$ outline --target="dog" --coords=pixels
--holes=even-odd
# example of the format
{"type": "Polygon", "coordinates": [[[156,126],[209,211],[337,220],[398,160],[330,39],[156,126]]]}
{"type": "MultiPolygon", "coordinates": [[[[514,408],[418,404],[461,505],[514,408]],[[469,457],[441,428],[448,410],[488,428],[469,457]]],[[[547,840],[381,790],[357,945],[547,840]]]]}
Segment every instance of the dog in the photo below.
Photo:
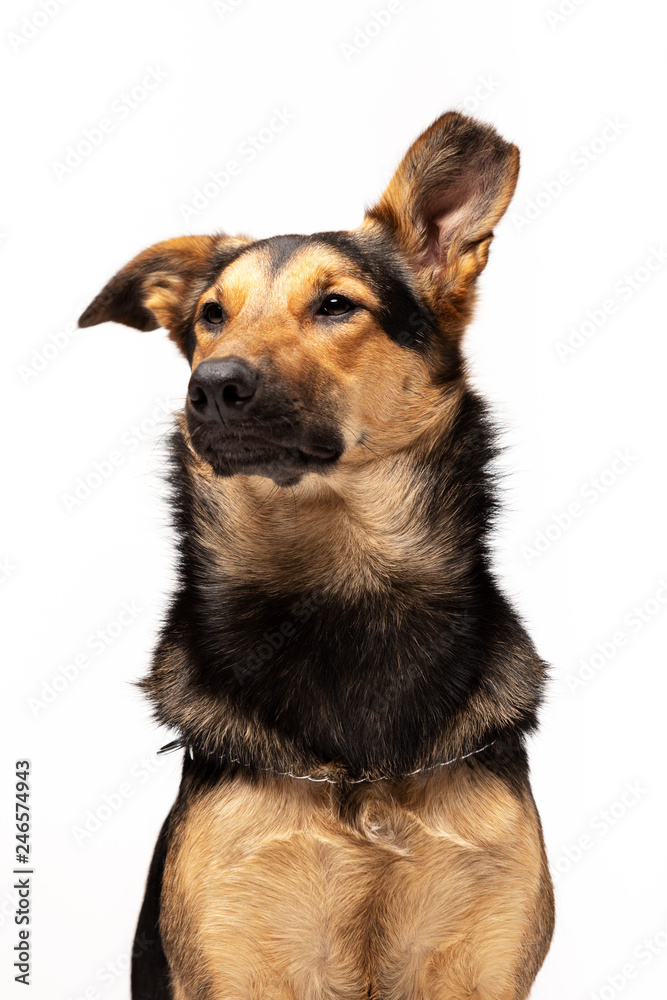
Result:
{"type": "Polygon", "coordinates": [[[175,238],[149,247],[114,276],[78,321],[83,328],[111,320],[145,331],[164,326],[191,366],[186,402],[171,441],[171,492],[180,557],[178,583],[145,686],[157,720],[176,731],[184,762],[180,792],[157,841],[138,926],[132,973],[133,1000],[517,1000],[527,997],[553,937],[554,905],[539,816],[531,792],[524,738],[535,729],[547,669],[492,575],[487,538],[496,508],[493,471],[494,432],[486,407],[467,381],[461,345],[494,232],[513,195],[519,167],[519,151],[489,126],[451,111],[434,122],[410,147],[384,193],[356,230],[259,239],[221,234],[175,238]]]}

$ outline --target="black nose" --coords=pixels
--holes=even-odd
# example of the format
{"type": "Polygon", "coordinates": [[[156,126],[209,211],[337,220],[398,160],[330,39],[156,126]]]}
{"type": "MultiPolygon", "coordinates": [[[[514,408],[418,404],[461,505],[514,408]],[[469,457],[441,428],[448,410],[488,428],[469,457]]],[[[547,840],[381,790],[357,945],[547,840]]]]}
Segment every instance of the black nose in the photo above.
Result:
{"type": "Polygon", "coordinates": [[[240,416],[244,408],[255,394],[257,382],[257,374],[244,362],[236,357],[203,361],[199,364],[192,374],[188,389],[189,402],[195,412],[203,419],[209,421],[227,422],[240,416]]]}

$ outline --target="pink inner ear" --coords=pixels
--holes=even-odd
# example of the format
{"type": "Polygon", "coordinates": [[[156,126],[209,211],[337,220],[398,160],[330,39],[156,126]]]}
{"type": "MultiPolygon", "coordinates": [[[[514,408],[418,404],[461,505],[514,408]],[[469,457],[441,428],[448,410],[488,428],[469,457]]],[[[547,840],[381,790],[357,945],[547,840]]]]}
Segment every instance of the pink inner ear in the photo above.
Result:
{"type": "Polygon", "coordinates": [[[460,237],[465,240],[472,232],[479,213],[481,193],[474,184],[472,178],[462,178],[439,197],[435,196],[427,207],[425,213],[427,234],[424,261],[429,267],[445,264],[450,246],[460,237]]]}
{"type": "Polygon", "coordinates": [[[434,266],[445,263],[449,249],[456,237],[457,233],[463,229],[467,213],[465,204],[446,211],[442,211],[432,216],[428,222],[425,258],[425,263],[430,266],[434,266]]]}

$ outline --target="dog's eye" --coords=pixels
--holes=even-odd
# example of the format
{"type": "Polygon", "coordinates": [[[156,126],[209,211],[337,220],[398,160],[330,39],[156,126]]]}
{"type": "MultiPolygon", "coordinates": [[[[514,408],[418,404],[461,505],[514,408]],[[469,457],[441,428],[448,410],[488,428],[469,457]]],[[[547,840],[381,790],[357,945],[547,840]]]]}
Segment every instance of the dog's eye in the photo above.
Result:
{"type": "Polygon", "coordinates": [[[218,325],[222,323],[224,318],[223,308],[218,303],[210,302],[206,304],[205,303],[202,314],[204,319],[209,323],[214,325],[218,325]]]}
{"type": "Polygon", "coordinates": [[[347,297],[340,295],[329,295],[321,302],[317,315],[334,316],[339,316],[354,310],[354,305],[347,297]]]}

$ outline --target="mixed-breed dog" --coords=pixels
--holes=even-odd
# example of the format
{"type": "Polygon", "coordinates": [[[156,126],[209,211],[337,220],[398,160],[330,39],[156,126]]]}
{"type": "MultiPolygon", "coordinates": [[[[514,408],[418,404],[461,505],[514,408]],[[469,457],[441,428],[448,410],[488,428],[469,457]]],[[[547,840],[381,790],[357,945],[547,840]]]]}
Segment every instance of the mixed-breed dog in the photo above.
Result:
{"type": "Polygon", "coordinates": [[[539,819],[529,785],[525,735],[535,728],[546,668],[491,574],[487,539],[496,506],[490,464],[495,446],[484,404],[467,383],[461,345],[496,225],[513,197],[519,153],[490,127],[457,113],[446,113],[412,144],[382,197],[356,230],[254,239],[221,235],[180,237],[148,248],[117,273],[79,319],[82,327],[112,320],[144,330],[165,327],[192,367],[185,406],[172,438],[170,485],[179,551],[179,581],[145,686],[158,720],[177,731],[184,758],[180,792],[157,840],[137,934],[152,945],[136,950],[132,978],[134,1000],[516,1000],[527,997],[553,936],[553,896],[539,819]]]}

